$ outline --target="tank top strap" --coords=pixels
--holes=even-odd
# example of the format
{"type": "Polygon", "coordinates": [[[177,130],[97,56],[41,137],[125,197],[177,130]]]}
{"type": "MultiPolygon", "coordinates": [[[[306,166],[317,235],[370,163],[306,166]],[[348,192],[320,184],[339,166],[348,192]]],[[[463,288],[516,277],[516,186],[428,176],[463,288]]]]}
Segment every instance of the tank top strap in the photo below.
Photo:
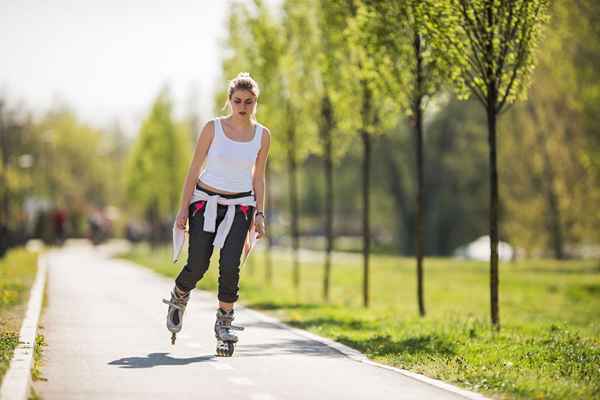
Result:
{"type": "Polygon", "coordinates": [[[224,135],[223,128],[219,117],[218,117],[214,119],[214,133],[215,137],[217,136],[220,138],[224,135]]]}
{"type": "Polygon", "coordinates": [[[255,135],[253,140],[254,142],[254,144],[256,144],[260,147],[262,137],[263,127],[260,123],[256,122],[255,135]]]}

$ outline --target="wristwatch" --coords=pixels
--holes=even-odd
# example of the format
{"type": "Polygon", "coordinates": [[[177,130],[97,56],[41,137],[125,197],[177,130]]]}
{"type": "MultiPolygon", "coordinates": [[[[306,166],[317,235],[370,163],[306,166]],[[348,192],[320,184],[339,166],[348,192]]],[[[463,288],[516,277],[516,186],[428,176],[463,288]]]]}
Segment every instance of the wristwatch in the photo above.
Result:
{"type": "Polygon", "coordinates": [[[255,216],[262,215],[264,219],[264,217],[265,217],[263,212],[261,211],[257,211],[255,214],[255,216]]]}

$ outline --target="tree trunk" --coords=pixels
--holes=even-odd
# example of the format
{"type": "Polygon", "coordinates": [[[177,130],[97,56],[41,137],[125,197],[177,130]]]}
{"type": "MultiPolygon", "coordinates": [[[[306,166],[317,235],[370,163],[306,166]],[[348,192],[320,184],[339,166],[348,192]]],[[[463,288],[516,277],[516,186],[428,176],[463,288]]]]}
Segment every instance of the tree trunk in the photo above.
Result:
{"type": "MultiPolygon", "coordinates": [[[[546,196],[549,213],[549,219],[548,224],[552,237],[552,245],[555,258],[559,260],[564,259],[564,243],[561,222],[559,199],[554,186],[555,179],[555,174],[552,165],[546,142],[541,139],[541,144],[544,162],[544,168],[543,168],[546,196]]],[[[542,134],[538,131],[537,135],[541,138],[542,134]]]]}
{"type": "Polygon", "coordinates": [[[323,141],[324,151],[325,189],[325,232],[326,240],[323,291],[323,297],[325,302],[329,302],[330,296],[331,255],[333,248],[333,209],[334,201],[333,178],[332,143],[331,131],[333,128],[333,117],[330,100],[328,96],[323,96],[322,103],[321,136],[323,141]]]}
{"type": "Polygon", "coordinates": [[[537,125],[535,129],[536,141],[542,152],[543,160],[543,184],[548,210],[549,217],[547,223],[551,236],[553,252],[556,259],[564,259],[564,244],[561,220],[559,199],[554,184],[556,177],[547,145],[547,141],[542,134],[541,119],[533,104],[529,103],[528,107],[529,111],[537,125]]]}
{"type": "Polygon", "coordinates": [[[363,241],[363,301],[364,307],[369,307],[369,259],[370,243],[369,198],[369,189],[370,185],[369,181],[370,163],[370,136],[364,129],[361,133],[363,144],[364,157],[363,162],[363,241]]]}
{"type": "Polygon", "coordinates": [[[272,234],[270,231],[270,223],[272,216],[271,207],[272,209],[272,192],[270,183],[271,181],[271,170],[270,165],[271,164],[267,163],[266,170],[266,192],[267,197],[266,206],[266,211],[267,217],[265,223],[265,228],[267,232],[267,247],[265,253],[265,279],[268,285],[271,285],[273,280],[272,271],[272,247],[273,245],[272,234]]]}
{"type": "Polygon", "coordinates": [[[362,108],[361,112],[363,127],[360,132],[363,143],[363,186],[362,190],[363,200],[363,219],[362,223],[363,237],[363,303],[364,307],[369,307],[369,263],[370,241],[369,198],[369,191],[370,185],[369,181],[370,171],[370,150],[371,146],[369,133],[367,131],[367,126],[371,120],[372,106],[372,93],[368,87],[366,81],[362,80],[361,85],[363,90],[362,103],[362,108]]]}
{"type": "Polygon", "coordinates": [[[4,120],[4,110],[3,103],[0,99],[0,146],[2,161],[2,206],[0,224],[0,230],[4,226],[7,231],[9,226],[9,217],[10,213],[9,208],[9,197],[8,178],[7,180],[8,172],[8,130],[7,125],[4,120]]]}
{"type": "Polygon", "coordinates": [[[490,285],[491,307],[491,318],[493,326],[496,330],[500,329],[498,294],[499,281],[498,270],[498,186],[497,161],[496,138],[497,114],[495,108],[496,102],[494,96],[496,91],[494,86],[490,91],[490,95],[491,99],[488,99],[487,112],[490,173],[490,212],[489,216],[490,230],[490,285]]]}
{"type": "MultiPolygon", "coordinates": [[[[403,183],[403,179],[393,154],[393,147],[385,135],[382,138],[383,144],[381,147],[383,156],[389,173],[389,182],[390,192],[394,200],[397,226],[403,228],[399,230],[401,235],[407,236],[406,234],[412,230],[414,225],[410,222],[412,218],[408,205],[407,196],[403,183]]],[[[406,245],[408,241],[404,240],[399,243],[402,253],[410,251],[414,248],[406,245]]]]}
{"type": "Polygon", "coordinates": [[[415,97],[413,105],[413,110],[415,118],[416,165],[417,175],[416,217],[416,223],[415,227],[416,239],[417,279],[417,292],[419,311],[419,316],[424,317],[426,312],[424,302],[423,273],[423,259],[424,239],[423,235],[424,225],[424,216],[423,212],[424,192],[423,153],[423,107],[422,103],[423,83],[422,57],[421,48],[421,39],[419,34],[415,31],[414,40],[414,47],[416,59],[416,78],[415,97]]]}
{"type": "MultiPolygon", "coordinates": [[[[497,78],[494,73],[494,66],[492,60],[494,41],[494,30],[490,28],[487,33],[486,52],[484,56],[486,60],[487,93],[486,104],[486,111],[488,127],[489,157],[490,189],[490,284],[491,310],[491,316],[492,324],[496,331],[500,330],[498,295],[499,278],[498,273],[498,185],[497,162],[496,139],[497,116],[499,111],[497,108],[498,102],[498,88],[496,84],[497,78]]],[[[485,6],[486,10],[487,26],[491,28],[495,25],[494,17],[493,2],[487,2],[485,6]]]]}
{"type": "Polygon", "coordinates": [[[287,132],[288,136],[288,163],[289,185],[290,208],[291,214],[291,234],[293,253],[293,283],[295,288],[298,289],[300,282],[300,275],[298,254],[299,246],[299,240],[298,217],[299,212],[298,207],[297,184],[296,174],[297,170],[296,159],[295,134],[295,127],[292,121],[288,126],[287,132]]]}

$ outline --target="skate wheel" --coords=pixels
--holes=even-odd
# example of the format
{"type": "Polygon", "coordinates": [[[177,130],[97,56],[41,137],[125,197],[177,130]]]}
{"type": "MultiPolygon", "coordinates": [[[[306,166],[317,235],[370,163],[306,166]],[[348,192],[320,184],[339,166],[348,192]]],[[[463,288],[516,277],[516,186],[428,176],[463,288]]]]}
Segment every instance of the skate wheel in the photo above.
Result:
{"type": "Polygon", "coordinates": [[[227,351],[226,356],[231,357],[233,355],[234,349],[234,343],[230,342],[227,342],[227,351]]]}
{"type": "Polygon", "coordinates": [[[218,342],[216,352],[217,356],[230,357],[233,355],[234,349],[234,343],[230,342],[218,342]]]}

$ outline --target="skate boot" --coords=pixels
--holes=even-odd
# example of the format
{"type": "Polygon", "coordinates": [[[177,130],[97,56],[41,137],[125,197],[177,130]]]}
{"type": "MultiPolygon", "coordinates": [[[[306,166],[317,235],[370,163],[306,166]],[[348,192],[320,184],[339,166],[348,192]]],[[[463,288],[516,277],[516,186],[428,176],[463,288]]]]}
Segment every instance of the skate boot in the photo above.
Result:
{"type": "Polygon", "coordinates": [[[231,330],[244,330],[244,328],[242,327],[231,325],[234,318],[234,311],[232,310],[228,312],[224,311],[220,308],[216,312],[215,332],[215,336],[217,340],[217,348],[216,350],[217,356],[225,356],[230,357],[233,353],[235,344],[238,340],[238,338],[231,330]]]}
{"type": "Polygon", "coordinates": [[[182,328],[182,320],[185,309],[189,299],[190,293],[181,290],[175,285],[171,292],[171,300],[163,299],[163,303],[168,304],[169,306],[167,316],[167,327],[170,332],[172,332],[171,341],[174,345],[176,340],[176,335],[182,328]]]}

